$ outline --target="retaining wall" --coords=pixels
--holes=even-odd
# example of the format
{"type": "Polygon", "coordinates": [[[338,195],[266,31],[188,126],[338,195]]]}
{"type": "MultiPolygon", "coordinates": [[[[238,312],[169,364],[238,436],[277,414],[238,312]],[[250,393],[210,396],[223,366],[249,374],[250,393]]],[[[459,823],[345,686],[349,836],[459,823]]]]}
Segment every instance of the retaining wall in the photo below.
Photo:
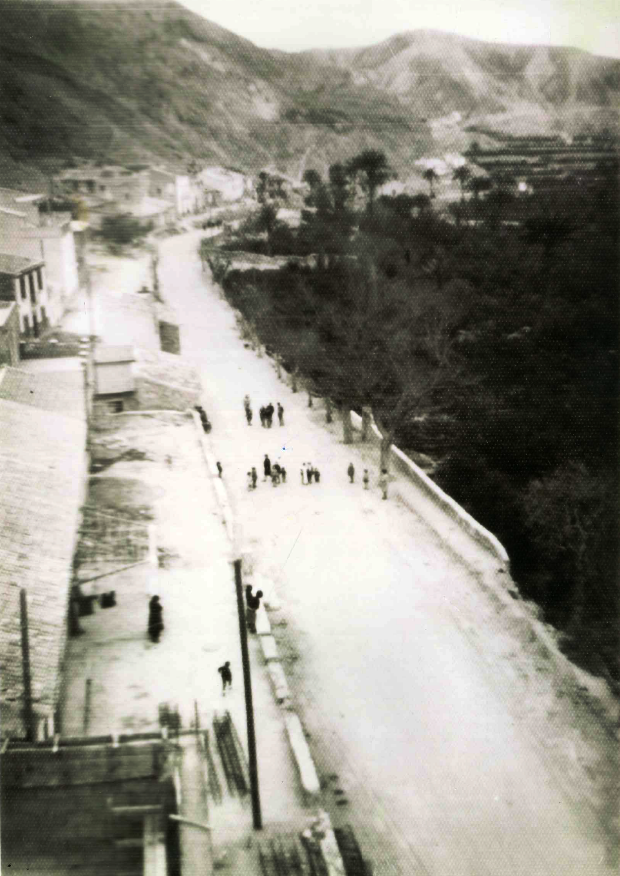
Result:
{"type": "MultiPolygon", "coordinates": [[[[504,547],[494,535],[487,530],[436,484],[404,453],[397,446],[391,445],[391,461],[394,468],[414,483],[438,507],[452,520],[456,523],[504,565],[509,566],[509,557],[504,547]]],[[[371,427],[368,438],[368,442],[380,449],[381,441],[381,435],[375,424],[371,422],[371,427]]],[[[362,424],[362,417],[352,411],[351,418],[354,430],[361,432],[362,424]]]]}

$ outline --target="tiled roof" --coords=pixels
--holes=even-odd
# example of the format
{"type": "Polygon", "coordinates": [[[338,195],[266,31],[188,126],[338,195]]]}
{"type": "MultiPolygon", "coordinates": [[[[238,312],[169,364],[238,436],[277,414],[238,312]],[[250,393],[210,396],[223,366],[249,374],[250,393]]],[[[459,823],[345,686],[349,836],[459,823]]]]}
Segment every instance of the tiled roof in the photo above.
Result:
{"type": "Polygon", "coordinates": [[[0,252],[0,273],[18,275],[27,270],[44,264],[43,260],[34,260],[20,256],[0,252]]]}
{"type": "Polygon", "coordinates": [[[58,693],[59,667],[64,648],[67,625],[67,610],[74,546],[86,477],[85,424],[83,420],[7,400],[0,400],[0,606],[0,698],[9,702],[19,700],[23,693],[19,592],[23,587],[27,592],[33,702],[54,707],[58,693]]]}
{"type": "MultiPolygon", "coordinates": [[[[84,399],[83,376],[81,370],[69,371],[64,370],[45,372],[34,372],[6,366],[0,369],[0,400],[6,400],[73,417],[84,419],[84,399]]],[[[0,448],[3,442],[3,436],[0,430],[0,448]]]]}

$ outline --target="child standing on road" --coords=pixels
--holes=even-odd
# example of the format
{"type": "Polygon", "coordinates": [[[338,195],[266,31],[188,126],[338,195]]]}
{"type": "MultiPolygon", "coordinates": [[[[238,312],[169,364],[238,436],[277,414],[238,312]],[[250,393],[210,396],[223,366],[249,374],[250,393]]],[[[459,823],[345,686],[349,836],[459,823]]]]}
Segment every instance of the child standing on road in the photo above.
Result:
{"type": "Polygon", "coordinates": [[[257,472],[255,467],[252,467],[251,471],[252,489],[256,489],[257,483],[257,472]]]}
{"type": "Polygon", "coordinates": [[[347,473],[350,479],[350,483],[354,483],[355,471],[355,469],[352,462],[348,465],[347,473]]]}
{"type": "Polygon", "coordinates": [[[230,662],[228,661],[217,669],[221,676],[222,682],[222,691],[224,697],[226,694],[227,686],[232,691],[232,673],[230,667],[230,662]]]}
{"type": "Polygon", "coordinates": [[[379,479],[379,485],[383,493],[382,498],[385,501],[388,497],[388,474],[386,469],[384,467],[381,472],[379,479]]]}

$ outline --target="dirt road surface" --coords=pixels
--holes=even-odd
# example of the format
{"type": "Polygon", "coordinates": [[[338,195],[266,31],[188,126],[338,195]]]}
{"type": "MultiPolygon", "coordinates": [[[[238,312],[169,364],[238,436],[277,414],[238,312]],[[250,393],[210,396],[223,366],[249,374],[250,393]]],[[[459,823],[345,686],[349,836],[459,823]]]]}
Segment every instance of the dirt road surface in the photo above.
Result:
{"type": "MultiPolygon", "coordinates": [[[[544,658],[522,648],[523,631],[497,610],[479,586],[475,575],[424,520],[392,501],[382,502],[373,470],[371,491],[362,491],[360,448],[343,446],[337,429],[324,426],[320,410],[306,408],[306,398],[279,383],[270,361],[243,346],[232,314],[196,257],[200,233],[190,233],[161,243],[160,273],[164,295],[180,315],[183,354],[201,370],[214,445],[241,529],[243,548],[253,554],[257,572],[275,584],[283,609],[271,615],[291,684],[324,784],[325,804],[335,820],[353,824],[365,854],[374,861],[376,876],[586,876],[616,873],[617,856],[609,822],[614,819],[613,754],[617,741],[594,718],[575,690],[565,688],[544,658]],[[286,426],[261,429],[257,407],[270,401],[284,404],[286,426]],[[261,480],[264,453],[287,467],[287,484],[274,488],[261,480]],[[300,485],[301,463],[310,461],[321,470],[321,484],[300,485]],[[257,491],[247,491],[247,472],[253,464],[261,474],[257,491]],[[242,398],[250,394],[255,414],[251,428],[245,422],[242,398]],[[357,468],[356,484],[350,484],[345,471],[351,459],[357,468]]],[[[480,568],[493,561],[480,550],[480,568]]]]}

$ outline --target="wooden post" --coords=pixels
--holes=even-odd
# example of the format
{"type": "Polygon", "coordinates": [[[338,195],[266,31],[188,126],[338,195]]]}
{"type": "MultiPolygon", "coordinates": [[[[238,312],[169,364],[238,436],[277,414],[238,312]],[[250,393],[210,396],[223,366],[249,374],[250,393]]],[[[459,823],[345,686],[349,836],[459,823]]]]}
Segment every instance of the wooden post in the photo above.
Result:
{"type": "Polygon", "coordinates": [[[244,683],[247,728],[249,772],[254,830],[262,830],[262,820],[258,779],[256,744],[252,696],[251,677],[243,596],[241,570],[242,560],[238,559],[233,562],[235,579],[240,635],[244,683]]]}
{"type": "Polygon", "coordinates": [[[26,739],[29,741],[35,741],[35,723],[32,705],[31,674],[29,643],[29,634],[27,604],[27,593],[25,588],[21,588],[20,593],[20,609],[21,631],[22,659],[23,686],[24,692],[24,718],[26,733],[26,739]]]}

